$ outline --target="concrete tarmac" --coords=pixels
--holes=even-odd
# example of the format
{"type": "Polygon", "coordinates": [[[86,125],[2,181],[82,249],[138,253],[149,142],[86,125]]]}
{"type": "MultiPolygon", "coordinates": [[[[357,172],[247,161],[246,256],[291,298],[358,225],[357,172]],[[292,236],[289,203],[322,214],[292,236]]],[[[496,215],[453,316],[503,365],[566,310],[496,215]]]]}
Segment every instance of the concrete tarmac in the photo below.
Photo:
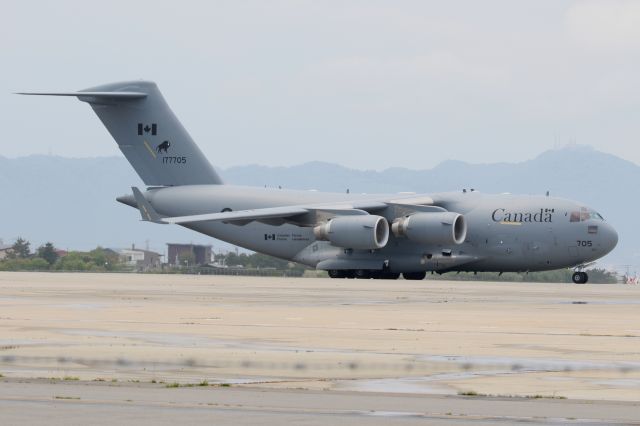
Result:
{"type": "Polygon", "coordinates": [[[46,381],[30,380],[26,382],[5,381],[0,388],[0,415],[4,425],[28,424],[32,425],[183,424],[248,424],[252,425],[317,424],[461,424],[471,423],[475,425],[573,423],[604,424],[631,424],[638,420],[640,404],[626,402],[485,397],[472,397],[278,389],[234,388],[215,387],[169,388],[145,384],[53,383],[46,381]]]}
{"type": "Polygon", "coordinates": [[[234,424],[280,424],[287,422],[314,424],[407,423],[436,424],[557,423],[640,424],[640,286],[600,285],[306,279],[168,275],[0,273],[0,420],[2,424],[141,424],[212,422],[234,424]]]}

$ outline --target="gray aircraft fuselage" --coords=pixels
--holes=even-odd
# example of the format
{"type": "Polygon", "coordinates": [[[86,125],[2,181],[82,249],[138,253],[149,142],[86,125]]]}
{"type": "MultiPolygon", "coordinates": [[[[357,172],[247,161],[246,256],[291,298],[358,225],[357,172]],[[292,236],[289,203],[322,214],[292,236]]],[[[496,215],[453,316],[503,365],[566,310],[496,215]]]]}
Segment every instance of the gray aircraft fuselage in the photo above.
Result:
{"type": "MultiPolygon", "coordinates": [[[[76,92],[22,93],[33,95],[73,96],[91,106],[147,187],[146,193],[132,187],[134,194],[117,198],[121,202],[138,208],[143,219],[159,223],[175,223],[224,241],[253,250],[328,271],[332,277],[351,276],[381,278],[397,278],[399,272],[409,279],[422,279],[425,271],[535,271],[580,266],[604,256],[616,246],[618,237],[614,229],[596,212],[579,203],[547,196],[486,195],[475,191],[413,195],[402,194],[360,195],[224,185],[220,177],[171,110],[155,83],[148,81],[127,81],[107,84],[76,92]]],[[[586,274],[577,271],[573,278],[575,282],[586,282],[586,274]]]]}
{"type": "MultiPolygon", "coordinates": [[[[255,222],[239,225],[216,222],[201,222],[183,225],[196,231],[248,249],[324,269],[377,269],[384,264],[393,272],[433,271],[537,271],[576,266],[593,261],[609,253],[617,243],[617,234],[613,228],[592,210],[578,203],[554,197],[501,194],[497,195],[485,194],[475,191],[428,194],[436,206],[463,214],[467,223],[467,233],[464,242],[458,245],[431,245],[418,243],[390,234],[386,247],[375,250],[353,250],[334,246],[328,241],[316,241],[312,228],[286,224],[276,226],[255,222]]],[[[168,216],[185,216],[210,212],[232,211],[307,204],[354,202],[361,200],[385,201],[395,199],[398,195],[364,195],[222,185],[194,185],[152,189],[144,195],[159,213],[168,216]]],[[[119,197],[121,202],[138,207],[132,196],[119,197]]],[[[385,211],[376,213],[385,216],[385,211]]]]}

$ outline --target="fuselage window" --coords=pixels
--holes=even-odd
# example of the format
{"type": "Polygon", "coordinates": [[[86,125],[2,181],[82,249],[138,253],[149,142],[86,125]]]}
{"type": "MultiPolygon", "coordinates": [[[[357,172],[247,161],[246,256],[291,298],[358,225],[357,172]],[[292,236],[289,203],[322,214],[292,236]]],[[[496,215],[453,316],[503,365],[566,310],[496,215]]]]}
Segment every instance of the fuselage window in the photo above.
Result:
{"type": "Polygon", "coordinates": [[[570,222],[579,222],[580,220],[580,212],[576,211],[572,211],[570,217],[570,222]]]}

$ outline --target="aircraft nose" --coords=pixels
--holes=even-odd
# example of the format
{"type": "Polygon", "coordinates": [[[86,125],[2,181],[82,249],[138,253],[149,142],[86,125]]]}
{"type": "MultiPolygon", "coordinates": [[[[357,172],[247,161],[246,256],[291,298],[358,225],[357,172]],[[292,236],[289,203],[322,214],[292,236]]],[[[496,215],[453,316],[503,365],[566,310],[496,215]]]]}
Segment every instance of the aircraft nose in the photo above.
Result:
{"type": "Polygon", "coordinates": [[[616,246],[618,242],[618,234],[614,228],[610,224],[605,224],[602,230],[602,246],[605,251],[605,254],[613,250],[616,246]]]}

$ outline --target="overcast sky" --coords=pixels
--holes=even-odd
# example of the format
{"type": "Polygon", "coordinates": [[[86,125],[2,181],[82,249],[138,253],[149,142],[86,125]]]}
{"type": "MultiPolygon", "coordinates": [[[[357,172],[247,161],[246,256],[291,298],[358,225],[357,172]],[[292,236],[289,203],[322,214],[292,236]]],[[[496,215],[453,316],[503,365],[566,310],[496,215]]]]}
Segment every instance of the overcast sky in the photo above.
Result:
{"type": "MultiPolygon", "coordinates": [[[[120,155],[116,145],[87,105],[70,98],[20,97],[9,93],[24,90],[76,90],[108,82],[133,79],[155,80],[179,118],[215,166],[226,167],[243,164],[288,165],[314,160],[329,161],[360,169],[382,169],[393,166],[427,169],[448,158],[471,162],[520,161],[573,141],[640,163],[640,1],[632,1],[300,1],[65,1],[3,0],[0,18],[0,123],[3,133],[0,155],[13,157],[39,153],[78,157],[120,155]]],[[[581,172],[579,164],[567,164],[581,172]]]]}

